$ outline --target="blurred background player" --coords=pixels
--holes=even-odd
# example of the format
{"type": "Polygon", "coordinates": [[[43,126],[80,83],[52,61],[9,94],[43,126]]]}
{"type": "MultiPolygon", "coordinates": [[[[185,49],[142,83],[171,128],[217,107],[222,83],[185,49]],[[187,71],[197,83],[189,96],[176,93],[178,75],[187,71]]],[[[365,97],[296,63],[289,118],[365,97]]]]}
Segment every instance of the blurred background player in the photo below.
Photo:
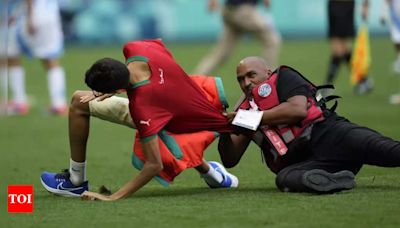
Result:
{"type": "Polygon", "coordinates": [[[8,21],[7,14],[7,2],[5,1],[0,1],[0,116],[6,114],[7,94],[8,87],[7,78],[7,61],[6,57],[7,43],[8,21]]]}
{"type": "MultiPolygon", "coordinates": [[[[355,35],[355,22],[354,18],[355,4],[355,0],[329,0],[328,5],[328,36],[330,41],[331,51],[331,57],[325,84],[333,84],[338,72],[341,63],[344,62],[348,65],[350,65],[351,55],[351,42],[355,35]]],[[[366,93],[372,90],[373,84],[372,80],[366,76],[356,85],[355,90],[356,93],[361,94],[366,93]]],[[[363,22],[366,22],[368,15],[369,4],[368,0],[363,0],[361,14],[363,22]]]]}
{"type": "Polygon", "coordinates": [[[65,74],[64,69],[60,66],[58,58],[60,57],[63,51],[63,36],[59,11],[58,1],[38,0],[21,0],[17,1],[13,1],[9,3],[10,11],[8,45],[8,52],[7,52],[9,72],[9,82],[12,94],[12,99],[9,105],[8,114],[19,114],[23,115],[29,113],[29,104],[27,98],[25,86],[25,72],[20,57],[23,53],[31,57],[39,58],[47,72],[48,86],[51,104],[49,108],[50,114],[61,115],[65,115],[68,109],[66,102],[65,89],[65,74]]]}
{"type": "MultiPolygon", "coordinates": [[[[384,0],[382,9],[381,22],[383,24],[389,23],[391,38],[392,42],[393,42],[396,53],[396,59],[393,64],[393,69],[395,73],[400,74],[400,0],[384,0]]],[[[400,92],[390,96],[389,101],[392,104],[400,104],[400,92]]]]}
{"type": "MultiPolygon", "coordinates": [[[[281,40],[279,33],[276,31],[271,17],[268,21],[260,12],[258,12],[256,7],[259,0],[226,0],[223,8],[222,9],[223,31],[214,49],[207,55],[203,59],[199,64],[194,71],[194,74],[209,75],[218,66],[226,61],[234,49],[238,41],[244,34],[249,33],[255,36],[261,42],[262,46],[263,55],[271,65],[275,66],[277,63],[281,40]]],[[[211,12],[219,9],[218,0],[208,0],[208,8],[211,12]]],[[[265,6],[270,7],[270,0],[263,0],[265,6]]]]}

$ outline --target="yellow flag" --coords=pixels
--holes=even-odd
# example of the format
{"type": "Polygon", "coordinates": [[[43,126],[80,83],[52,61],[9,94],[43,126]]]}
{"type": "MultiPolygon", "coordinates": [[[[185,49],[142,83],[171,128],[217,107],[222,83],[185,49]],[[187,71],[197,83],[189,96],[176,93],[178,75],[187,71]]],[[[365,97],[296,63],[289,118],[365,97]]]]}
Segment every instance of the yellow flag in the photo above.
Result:
{"type": "Polygon", "coordinates": [[[351,72],[350,79],[352,85],[356,85],[358,82],[367,77],[371,60],[370,51],[369,37],[368,28],[364,23],[359,29],[355,42],[351,60],[351,72]]]}

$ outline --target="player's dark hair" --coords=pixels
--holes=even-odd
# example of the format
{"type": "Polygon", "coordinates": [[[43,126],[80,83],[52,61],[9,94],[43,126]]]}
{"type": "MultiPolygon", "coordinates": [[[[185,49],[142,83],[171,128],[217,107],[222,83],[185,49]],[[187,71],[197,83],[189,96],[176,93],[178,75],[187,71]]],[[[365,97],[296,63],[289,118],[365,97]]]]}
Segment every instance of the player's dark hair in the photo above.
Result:
{"type": "Polygon", "coordinates": [[[126,65],[121,62],[114,59],[108,58],[104,58],[97,61],[86,71],[85,78],[85,83],[93,90],[103,93],[112,93],[120,89],[126,89],[129,85],[130,80],[130,75],[129,71],[126,66],[126,65]]]}

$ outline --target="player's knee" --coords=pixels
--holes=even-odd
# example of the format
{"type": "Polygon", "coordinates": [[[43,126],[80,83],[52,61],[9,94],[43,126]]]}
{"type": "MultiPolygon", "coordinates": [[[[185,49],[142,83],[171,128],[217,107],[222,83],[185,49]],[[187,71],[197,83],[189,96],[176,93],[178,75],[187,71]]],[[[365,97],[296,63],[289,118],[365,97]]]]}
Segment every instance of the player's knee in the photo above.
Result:
{"type": "Polygon", "coordinates": [[[59,67],[59,61],[56,59],[44,59],[43,58],[42,63],[45,69],[49,70],[54,68],[59,67]]]}
{"type": "Polygon", "coordinates": [[[70,107],[70,112],[80,113],[85,112],[83,113],[88,113],[89,109],[89,106],[88,102],[83,103],[80,101],[82,96],[89,95],[87,94],[91,92],[85,91],[75,91],[72,96],[70,107]]]}
{"type": "Polygon", "coordinates": [[[82,97],[85,93],[85,91],[80,91],[78,90],[74,92],[71,99],[71,105],[80,101],[80,97],[82,97]]]}

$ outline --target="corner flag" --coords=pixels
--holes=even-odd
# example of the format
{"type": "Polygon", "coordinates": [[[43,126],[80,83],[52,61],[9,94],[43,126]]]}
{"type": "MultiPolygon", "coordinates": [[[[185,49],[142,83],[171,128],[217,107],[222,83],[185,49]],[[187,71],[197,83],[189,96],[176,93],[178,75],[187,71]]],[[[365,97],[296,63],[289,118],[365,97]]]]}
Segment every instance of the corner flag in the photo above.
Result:
{"type": "Polygon", "coordinates": [[[371,60],[370,51],[369,36],[367,24],[363,24],[360,28],[357,34],[352,55],[351,62],[351,72],[350,76],[351,84],[355,85],[363,79],[367,77],[371,60]]]}

